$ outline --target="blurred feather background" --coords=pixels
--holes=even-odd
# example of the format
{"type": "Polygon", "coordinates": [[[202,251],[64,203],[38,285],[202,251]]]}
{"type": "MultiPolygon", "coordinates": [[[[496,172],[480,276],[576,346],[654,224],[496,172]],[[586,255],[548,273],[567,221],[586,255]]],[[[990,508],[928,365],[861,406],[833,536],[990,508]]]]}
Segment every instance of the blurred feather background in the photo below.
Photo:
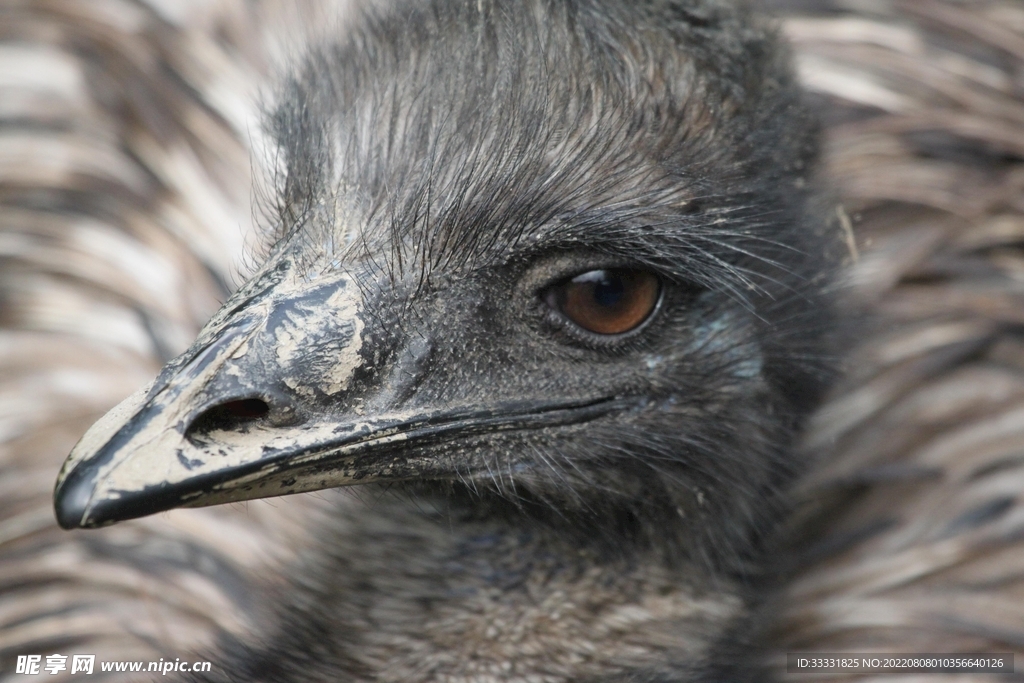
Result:
{"type": "MultiPolygon", "coordinates": [[[[305,531],[324,506],[316,495],[159,515],[99,531],[63,533],[52,520],[51,493],[57,470],[76,439],[108,408],[153,376],[163,362],[183,350],[221,300],[245,278],[244,244],[254,235],[253,183],[272,171],[259,128],[258,101],[271,95],[275,76],[304,45],[344,29],[346,2],[323,0],[0,0],[0,679],[12,678],[17,654],[90,653],[105,661],[186,657],[212,645],[219,633],[242,633],[261,619],[262,596],[281,585],[282,567],[312,541],[305,531]]],[[[1024,669],[1024,5],[1016,0],[767,0],[793,43],[800,74],[824,120],[833,227],[850,247],[845,296],[851,317],[863,316],[864,340],[846,362],[847,379],[817,416],[804,448],[815,465],[796,490],[800,505],[792,521],[787,588],[772,606],[771,651],[1016,652],[1024,669]]],[[[39,678],[66,681],[69,671],[39,678]]]]}

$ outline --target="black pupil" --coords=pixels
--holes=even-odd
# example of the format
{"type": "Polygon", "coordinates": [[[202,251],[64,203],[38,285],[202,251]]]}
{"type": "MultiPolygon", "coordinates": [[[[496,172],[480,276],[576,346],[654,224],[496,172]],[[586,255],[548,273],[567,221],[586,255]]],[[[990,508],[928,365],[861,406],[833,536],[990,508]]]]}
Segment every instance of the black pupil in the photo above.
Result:
{"type": "Polygon", "coordinates": [[[594,297],[598,304],[604,307],[611,308],[619,304],[624,294],[625,288],[621,279],[617,278],[613,279],[607,279],[595,284],[594,291],[594,297]]]}
{"type": "Polygon", "coordinates": [[[620,304],[625,294],[625,284],[622,278],[607,270],[599,270],[585,274],[573,279],[573,283],[586,283],[591,285],[592,295],[598,305],[605,308],[613,308],[620,304]]]}

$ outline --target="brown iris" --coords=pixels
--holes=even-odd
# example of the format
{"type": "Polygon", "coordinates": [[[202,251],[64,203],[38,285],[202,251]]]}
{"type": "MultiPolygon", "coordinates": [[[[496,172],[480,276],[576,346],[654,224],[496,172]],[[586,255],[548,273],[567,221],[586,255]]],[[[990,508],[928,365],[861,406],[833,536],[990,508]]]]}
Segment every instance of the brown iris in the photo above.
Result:
{"type": "Polygon", "coordinates": [[[637,327],[649,317],[657,305],[660,291],[660,280],[650,272],[630,269],[607,269],[586,272],[549,289],[545,298],[548,305],[560,312],[573,323],[590,332],[603,335],[615,335],[627,332],[637,327]]]}

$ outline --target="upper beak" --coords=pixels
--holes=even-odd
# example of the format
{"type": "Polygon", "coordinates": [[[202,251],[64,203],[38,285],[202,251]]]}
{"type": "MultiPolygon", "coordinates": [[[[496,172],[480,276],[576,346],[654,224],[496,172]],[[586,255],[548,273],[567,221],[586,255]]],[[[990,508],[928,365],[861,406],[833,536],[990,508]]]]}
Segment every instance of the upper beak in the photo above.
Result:
{"type": "Polygon", "coordinates": [[[349,483],[356,474],[342,468],[319,473],[317,463],[326,450],[344,451],[373,429],[369,423],[341,425],[316,419],[307,408],[311,398],[329,399],[344,394],[352,374],[361,364],[362,322],[358,316],[359,296],[340,278],[325,286],[287,289],[278,281],[255,295],[251,294],[229,314],[214,319],[189,351],[169,365],[155,382],[122,402],[96,423],[73,449],[59,476],[54,493],[57,520],[63,528],[100,526],[180,506],[203,505],[275,495],[349,483]]]}
{"type": "MultiPolygon", "coordinates": [[[[60,474],[54,491],[57,522],[64,528],[95,527],[174,508],[209,505],[374,481],[451,475],[451,464],[430,447],[460,437],[586,421],[609,411],[615,401],[529,401],[443,409],[402,410],[392,382],[381,380],[353,400],[351,378],[368,356],[357,288],[339,280],[327,285],[283,290],[276,285],[249,297],[209,323],[193,348],[171,363],[154,383],[125,400],[96,423],[73,449],[60,474]]],[[[408,376],[416,371],[397,363],[392,376],[408,376]]]]}

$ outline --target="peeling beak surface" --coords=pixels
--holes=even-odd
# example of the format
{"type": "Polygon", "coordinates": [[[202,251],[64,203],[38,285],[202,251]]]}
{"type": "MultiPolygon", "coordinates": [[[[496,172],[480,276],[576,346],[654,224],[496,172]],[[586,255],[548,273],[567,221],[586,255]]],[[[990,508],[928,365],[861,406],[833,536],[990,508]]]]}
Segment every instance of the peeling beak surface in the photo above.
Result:
{"type": "Polygon", "coordinates": [[[252,297],[232,316],[211,322],[192,349],[168,366],[158,379],[114,408],[88,431],[66,460],[55,489],[55,506],[59,523],[65,528],[94,527],[179,506],[211,504],[285,493],[283,489],[306,490],[296,477],[290,485],[272,481],[284,458],[281,454],[303,452],[329,439],[312,420],[302,429],[285,428],[302,420],[303,400],[343,394],[354,371],[363,363],[360,355],[362,322],[358,316],[358,298],[343,279],[315,287],[274,287],[252,297]],[[245,486],[252,478],[260,479],[259,487],[245,486]]]}

